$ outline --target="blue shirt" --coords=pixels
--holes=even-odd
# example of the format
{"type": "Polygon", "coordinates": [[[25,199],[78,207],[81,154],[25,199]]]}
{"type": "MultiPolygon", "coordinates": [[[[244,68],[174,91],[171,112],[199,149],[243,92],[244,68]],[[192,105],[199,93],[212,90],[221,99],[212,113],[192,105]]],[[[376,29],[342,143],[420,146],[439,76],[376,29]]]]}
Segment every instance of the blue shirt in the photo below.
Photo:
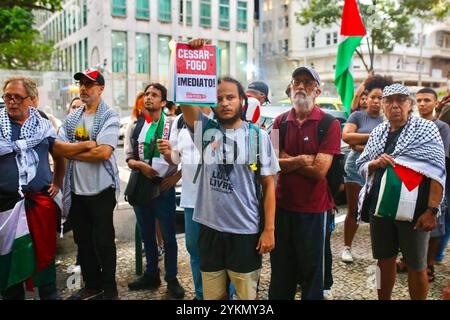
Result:
{"type": "MultiPolygon", "coordinates": [[[[33,148],[38,155],[39,159],[39,162],[35,178],[27,185],[22,187],[24,192],[36,192],[41,191],[52,183],[52,173],[50,169],[48,154],[50,150],[52,150],[55,139],[49,137],[33,148]]],[[[0,193],[17,193],[18,187],[19,175],[15,157],[17,153],[13,152],[0,157],[0,169],[1,173],[0,178],[0,193]]],[[[11,121],[12,137],[12,141],[18,140],[20,135],[21,126],[13,121],[11,121]]]]}

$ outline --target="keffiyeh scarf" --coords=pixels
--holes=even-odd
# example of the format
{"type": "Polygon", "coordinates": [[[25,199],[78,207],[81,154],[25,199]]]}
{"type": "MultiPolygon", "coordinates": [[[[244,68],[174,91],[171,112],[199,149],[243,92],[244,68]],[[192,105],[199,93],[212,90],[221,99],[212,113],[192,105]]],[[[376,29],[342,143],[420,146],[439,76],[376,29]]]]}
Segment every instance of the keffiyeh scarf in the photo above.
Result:
{"type": "MultiPolygon", "coordinates": [[[[104,135],[111,134],[118,134],[118,132],[104,132],[110,128],[114,131],[114,126],[110,126],[113,122],[117,121],[117,115],[115,111],[107,106],[105,102],[102,99],[96,113],[91,134],[91,139],[96,140],[101,131],[104,135]]],[[[73,172],[73,166],[74,160],[69,160],[63,184],[63,204],[62,215],[65,220],[68,216],[71,205],[71,183],[73,172]]],[[[65,132],[65,134],[69,142],[74,143],[76,142],[75,137],[75,130],[84,112],[84,107],[79,108],[68,116],[62,128],[65,132]]],[[[103,165],[114,181],[117,199],[120,189],[117,164],[113,153],[109,160],[103,161],[103,165]]]]}
{"type": "Polygon", "coordinates": [[[19,139],[12,142],[12,132],[11,121],[8,115],[6,108],[0,109],[0,156],[16,151],[16,159],[19,175],[19,187],[18,192],[23,198],[22,186],[28,185],[35,177],[39,162],[39,156],[33,148],[45,139],[49,137],[55,138],[56,134],[49,120],[42,118],[38,111],[34,107],[29,107],[29,117],[21,127],[19,139]]]}
{"type": "MultiPolygon", "coordinates": [[[[445,190],[446,171],[445,168],[445,156],[443,144],[438,128],[432,121],[410,116],[407,123],[400,134],[392,156],[397,164],[404,166],[440,183],[445,190]]],[[[367,179],[360,193],[359,199],[358,210],[361,210],[363,200],[372,187],[373,179],[373,175],[368,176],[368,167],[370,162],[377,159],[383,154],[389,131],[391,126],[389,122],[384,122],[376,127],[372,132],[365,148],[363,152],[356,162],[356,166],[360,174],[367,179]]]]}

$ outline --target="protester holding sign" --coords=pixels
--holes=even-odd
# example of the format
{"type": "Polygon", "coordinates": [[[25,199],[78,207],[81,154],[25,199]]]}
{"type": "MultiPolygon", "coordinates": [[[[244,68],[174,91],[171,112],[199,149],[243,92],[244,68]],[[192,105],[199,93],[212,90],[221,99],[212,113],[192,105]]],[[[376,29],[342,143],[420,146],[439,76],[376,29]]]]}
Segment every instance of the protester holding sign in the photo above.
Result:
{"type": "MultiPolygon", "coordinates": [[[[181,175],[176,166],[167,164],[157,147],[157,139],[168,139],[173,118],[165,116],[162,110],[167,100],[167,89],[159,83],[152,83],[145,88],[144,108],[136,123],[129,127],[129,132],[128,136],[130,140],[126,151],[128,166],[134,171],[142,174],[158,187],[151,189],[153,194],[149,194],[147,203],[136,203],[134,208],[144,244],[147,263],[144,275],[128,285],[130,290],[150,289],[158,287],[161,283],[158,265],[158,248],[155,233],[155,218],[159,219],[164,241],[165,279],[168,283],[167,287],[170,294],[175,298],[180,299],[184,297],[184,291],[177,279],[177,248],[175,224],[176,220],[176,207],[175,186],[181,175]]],[[[132,198],[134,192],[130,191],[129,196],[132,198]]],[[[138,189],[145,185],[137,185],[138,189]]],[[[149,182],[145,179],[139,181],[149,182]]]]}
{"type": "MultiPolygon", "coordinates": [[[[242,120],[241,113],[242,103],[246,100],[245,91],[239,82],[231,78],[225,78],[218,81],[218,107],[213,109],[217,120],[212,120],[203,114],[199,107],[181,106],[186,124],[190,130],[194,131],[194,123],[198,122],[194,135],[200,136],[203,143],[196,144],[197,148],[202,151],[202,164],[197,168],[198,192],[193,219],[200,224],[199,250],[200,254],[200,269],[202,273],[204,299],[223,299],[226,295],[228,276],[234,285],[238,299],[255,299],[257,284],[261,270],[262,254],[269,252],[274,248],[274,227],[275,197],[274,176],[279,170],[278,162],[267,133],[242,120]],[[257,191],[262,185],[263,198],[258,197],[257,191]],[[265,210],[264,216],[260,216],[260,208],[265,210]],[[260,155],[256,156],[259,145],[260,155]]],[[[190,43],[196,48],[202,47],[202,40],[195,40],[190,43]]]]}

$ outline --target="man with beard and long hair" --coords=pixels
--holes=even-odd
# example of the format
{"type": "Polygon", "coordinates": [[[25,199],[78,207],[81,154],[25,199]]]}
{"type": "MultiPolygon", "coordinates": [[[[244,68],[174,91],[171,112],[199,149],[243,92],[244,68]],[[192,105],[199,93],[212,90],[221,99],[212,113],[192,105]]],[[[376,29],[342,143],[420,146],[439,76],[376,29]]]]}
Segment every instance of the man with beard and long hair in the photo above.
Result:
{"type": "Polygon", "coordinates": [[[338,121],[332,118],[323,139],[319,142],[318,132],[319,124],[326,114],[315,104],[315,100],[321,93],[319,76],[314,69],[307,67],[299,67],[292,74],[290,95],[293,107],[288,113],[280,115],[275,119],[272,131],[272,142],[280,147],[280,161],[281,172],[278,178],[276,194],[277,206],[275,225],[275,239],[277,246],[271,254],[271,261],[272,271],[269,292],[269,299],[294,299],[298,282],[302,288],[302,299],[323,299],[324,281],[324,256],[327,219],[327,212],[334,207],[333,198],[328,190],[327,173],[332,164],[333,156],[340,153],[340,126],[338,121]],[[284,125],[286,129],[285,137],[277,133],[284,125]]]}
{"type": "MultiPolygon", "coordinates": [[[[181,106],[187,127],[193,131],[197,148],[202,151],[202,164],[198,166],[198,192],[193,219],[200,224],[200,234],[198,243],[203,286],[204,300],[225,299],[227,293],[227,277],[229,277],[235,288],[238,299],[249,300],[256,298],[257,286],[262,264],[262,254],[270,252],[275,247],[274,236],[275,194],[274,177],[279,170],[279,165],[267,133],[242,120],[241,109],[246,98],[244,89],[237,80],[230,78],[223,78],[218,81],[218,106],[213,109],[216,119],[211,119],[203,114],[197,106],[181,106]],[[264,216],[260,216],[259,203],[256,189],[258,176],[255,170],[257,146],[258,139],[260,148],[260,183],[263,195],[264,216]],[[197,143],[198,135],[202,143],[197,143]],[[264,220],[264,226],[260,223],[264,220]]],[[[191,41],[191,46],[198,49],[203,44],[202,40],[191,41]]]]}

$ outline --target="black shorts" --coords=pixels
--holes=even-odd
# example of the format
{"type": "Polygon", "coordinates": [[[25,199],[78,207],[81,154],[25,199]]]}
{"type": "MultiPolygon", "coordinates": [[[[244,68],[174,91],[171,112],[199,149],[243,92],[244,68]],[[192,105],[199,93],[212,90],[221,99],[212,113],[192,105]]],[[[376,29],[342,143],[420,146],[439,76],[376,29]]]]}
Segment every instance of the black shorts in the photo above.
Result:
{"type": "Polygon", "coordinates": [[[235,234],[217,231],[200,224],[200,233],[198,242],[200,261],[200,270],[204,272],[214,272],[222,270],[230,270],[239,273],[248,273],[260,269],[262,265],[262,257],[256,249],[260,234],[235,234]]]}

